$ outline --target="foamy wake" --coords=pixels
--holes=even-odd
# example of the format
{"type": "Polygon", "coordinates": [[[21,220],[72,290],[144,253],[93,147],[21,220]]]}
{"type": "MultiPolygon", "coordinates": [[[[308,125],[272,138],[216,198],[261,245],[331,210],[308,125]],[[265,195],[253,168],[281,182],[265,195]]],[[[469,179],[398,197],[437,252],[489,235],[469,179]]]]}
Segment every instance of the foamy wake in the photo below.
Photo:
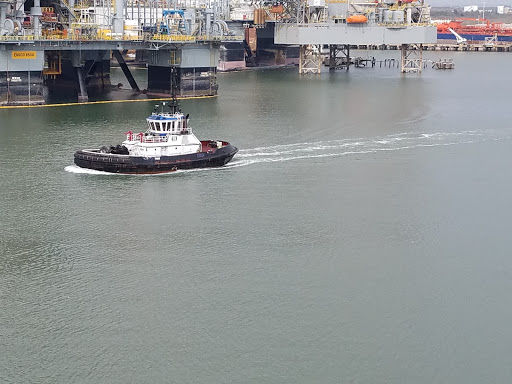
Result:
{"type": "Polygon", "coordinates": [[[114,173],[111,173],[100,171],[89,169],[79,167],[75,165],[69,165],[64,168],[65,171],[72,173],[82,174],[103,175],[114,175],[114,173]]]}
{"type": "MultiPolygon", "coordinates": [[[[241,149],[231,162],[223,167],[172,172],[171,174],[210,170],[221,170],[245,166],[258,163],[291,161],[295,160],[376,153],[382,151],[394,151],[425,147],[448,146],[495,140],[511,139],[509,136],[493,136],[490,132],[466,131],[459,132],[417,133],[405,133],[373,138],[348,139],[288,144],[260,147],[249,149],[241,149]]],[[[64,167],[67,172],[103,175],[114,175],[110,173],[81,168],[75,165],[64,167]]]]}
{"type": "Polygon", "coordinates": [[[468,131],[459,132],[417,133],[405,133],[372,138],[349,139],[289,144],[261,147],[250,149],[241,149],[234,159],[225,168],[239,167],[257,163],[290,161],[294,160],[367,154],[383,151],[394,151],[425,147],[446,146],[464,144],[494,140],[510,139],[510,137],[496,137],[488,132],[468,131]]]}
{"type": "Polygon", "coordinates": [[[131,175],[116,173],[112,173],[101,171],[83,168],[79,167],[76,165],[68,165],[63,169],[67,172],[79,174],[101,175],[118,176],[161,176],[173,174],[177,174],[194,171],[195,170],[179,170],[166,173],[152,174],[143,174],[131,175]]]}

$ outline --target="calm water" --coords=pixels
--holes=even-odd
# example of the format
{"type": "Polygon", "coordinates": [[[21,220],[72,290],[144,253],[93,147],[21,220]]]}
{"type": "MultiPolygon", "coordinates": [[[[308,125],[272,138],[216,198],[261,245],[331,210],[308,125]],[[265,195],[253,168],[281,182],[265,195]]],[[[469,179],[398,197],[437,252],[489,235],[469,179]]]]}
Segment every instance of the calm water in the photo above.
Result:
{"type": "Polygon", "coordinates": [[[231,164],[222,169],[192,171],[160,176],[123,176],[80,173],[71,165],[74,150],[119,142],[127,130],[139,132],[153,102],[24,109],[0,110],[0,383],[454,383],[509,383],[512,376],[512,332],[511,201],[512,125],[510,121],[510,56],[505,53],[448,53],[457,62],[455,71],[426,70],[421,76],[400,76],[397,69],[357,69],[300,78],[296,69],[221,74],[219,98],[182,102],[183,109],[191,115],[197,137],[229,140],[241,149],[231,164]]]}

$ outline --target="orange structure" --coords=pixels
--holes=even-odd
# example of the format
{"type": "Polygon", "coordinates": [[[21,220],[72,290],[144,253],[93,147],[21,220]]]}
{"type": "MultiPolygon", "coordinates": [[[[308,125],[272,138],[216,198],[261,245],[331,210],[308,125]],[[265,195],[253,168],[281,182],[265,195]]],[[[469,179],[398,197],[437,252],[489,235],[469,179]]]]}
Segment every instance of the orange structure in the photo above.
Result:
{"type": "Polygon", "coordinates": [[[367,18],[365,15],[360,14],[356,15],[348,16],[346,20],[348,24],[365,23],[369,20],[367,18]]]}

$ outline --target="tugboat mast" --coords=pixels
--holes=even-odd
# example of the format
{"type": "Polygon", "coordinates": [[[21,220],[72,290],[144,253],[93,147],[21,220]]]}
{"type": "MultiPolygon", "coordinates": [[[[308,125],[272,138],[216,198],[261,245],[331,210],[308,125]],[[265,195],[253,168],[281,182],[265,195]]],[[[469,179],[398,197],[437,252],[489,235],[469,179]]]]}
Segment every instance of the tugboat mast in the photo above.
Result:
{"type": "MultiPolygon", "coordinates": [[[[165,110],[166,104],[169,109],[169,113],[172,114],[181,113],[181,109],[177,97],[177,91],[179,86],[178,81],[178,74],[176,66],[171,67],[170,80],[171,96],[171,100],[167,103],[168,102],[163,102],[159,104],[155,105],[154,110],[153,108],[153,113],[158,113],[159,107],[161,107],[161,113],[167,112],[165,110]]],[[[188,120],[188,114],[187,117],[188,120]]]]}
{"type": "Polygon", "coordinates": [[[177,95],[178,83],[178,74],[176,66],[172,66],[171,69],[170,75],[171,89],[171,94],[172,98],[170,104],[169,104],[171,111],[172,114],[176,113],[181,112],[177,98],[176,93],[177,95]]]}

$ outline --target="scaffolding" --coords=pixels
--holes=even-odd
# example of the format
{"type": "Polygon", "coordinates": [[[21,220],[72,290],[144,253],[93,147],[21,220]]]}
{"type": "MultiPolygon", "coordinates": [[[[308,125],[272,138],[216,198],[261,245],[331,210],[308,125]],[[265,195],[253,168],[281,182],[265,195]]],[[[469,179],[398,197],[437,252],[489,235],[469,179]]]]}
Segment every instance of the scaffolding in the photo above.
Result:
{"type": "Polygon", "coordinates": [[[350,65],[350,45],[329,45],[329,60],[328,62],[329,66],[329,70],[344,69],[348,70],[350,65]]]}
{"type": "Polygon", "coordinates": [[[408,73],[421,73],[423,64],[423,48],[422,44],[401,44],[401,73],[407,74],[408,73]]]}
{"type": "Polygon", "coordinates": [[[299,53],[299,74],[308,74],[310,73],[314,74],[318,74],[321,72],[322,58],[321,49],[321,45],[301,45],[299,53]]]}

